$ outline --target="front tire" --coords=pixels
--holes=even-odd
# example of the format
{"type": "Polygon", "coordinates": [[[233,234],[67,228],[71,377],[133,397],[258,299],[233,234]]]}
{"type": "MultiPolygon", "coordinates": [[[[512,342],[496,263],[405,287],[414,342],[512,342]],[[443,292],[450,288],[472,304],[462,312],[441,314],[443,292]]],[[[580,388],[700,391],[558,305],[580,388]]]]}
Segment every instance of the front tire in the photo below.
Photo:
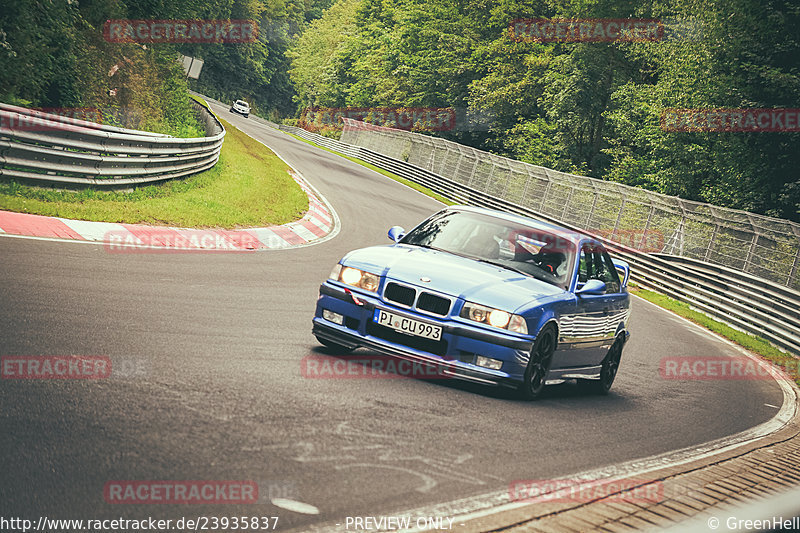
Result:
{"type": "Polygon", "coordinates": [[[556,332],[553,326],[548,325],[543,328],[537,336],[532,348],[530,358],[524,374],[524,381],[518,386],[518,393],[520,397],[525,400],[534,400],[540,397],[544,389],[547,375],[552,363],[552,359],[556,344],[556,332]]]}
{"type": "Polygon", "coordinates": [[[612,345],[601,364],[601,368],[600,379],[592,380],[578,380],[578,384],[589,393],[594,394],[604,395],[608,394],[613,384],[618,371],[619,365],[621,360],[622,350],[624,343],[619,336],[612,345]]]}

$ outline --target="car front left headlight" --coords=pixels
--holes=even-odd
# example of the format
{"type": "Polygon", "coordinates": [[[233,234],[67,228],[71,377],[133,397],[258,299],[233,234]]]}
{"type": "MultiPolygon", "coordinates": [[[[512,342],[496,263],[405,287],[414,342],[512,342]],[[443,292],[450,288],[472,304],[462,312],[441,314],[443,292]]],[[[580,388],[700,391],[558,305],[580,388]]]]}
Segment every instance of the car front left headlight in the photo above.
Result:
{"type": "Polygon", "coordinates": [[[375,274],[351,267],[346,267],[338,263],[332,270],[329,278],[346,284],[355,287],[371,292],[377,292],[379,284],[379,276],[375,274]]]}
{"type": "Polygon", "coordinates": [[[522,334],[527,334],[528,332],[526,321],[522,316],[509,313],[509,312],[484,306],[470,302],[466,302],[461,311],[460,316],[469,320],[490,325],[494,327],[511,331],[522,334]]]}

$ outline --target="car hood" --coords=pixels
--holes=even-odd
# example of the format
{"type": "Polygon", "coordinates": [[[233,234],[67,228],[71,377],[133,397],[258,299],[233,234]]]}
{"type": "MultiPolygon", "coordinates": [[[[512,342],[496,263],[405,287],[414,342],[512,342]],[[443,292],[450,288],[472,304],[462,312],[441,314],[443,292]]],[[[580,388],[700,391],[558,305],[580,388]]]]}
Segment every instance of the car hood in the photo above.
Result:
{"type": "Polygon", "coordinates": [[[366,248],[352,252],[342,261],[344,265],[366,270],[413,286],[462,298],[469,301],[513,312],[543,299],[564,294],[565,290],[542,281],[500,267],[444,252],[401,244],[366,248]],[[421,278],[431,280],[424,283],[421,278]]]}

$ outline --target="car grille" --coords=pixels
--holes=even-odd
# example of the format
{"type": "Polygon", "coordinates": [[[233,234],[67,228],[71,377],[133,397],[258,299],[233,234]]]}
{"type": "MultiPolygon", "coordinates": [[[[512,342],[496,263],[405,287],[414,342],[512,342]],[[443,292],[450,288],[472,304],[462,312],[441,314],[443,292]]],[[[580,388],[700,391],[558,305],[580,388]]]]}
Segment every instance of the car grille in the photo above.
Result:
{"type": "Polygon", "coordinates": [[[449,299],[441,297],[431,293],[423,292],[420,295],[417,301],[416,308],[420,310],[429,312],[437,315],[446,316],[449,310],[451,302],[449,299]]]}
{"type": "Polygon", "coordinates": [[[447,341],[443,339],[438,341],[430,339],[400,333],[390,328],[372,322],[368,322],[367,327],[367,334],[393,343],[403,345],[421,351],[445,357],[448,347],[447,341]]]}
{"type": "Polygon", "coordinates": [[[410,307],[414,302],[416,292],[413,288],[400,285],[393,282],[389,282],[384,291],[384,299],[410,307]]]}
{"type": "Polygon", "coordinates": [[[417,292],[414,288],[393,282],[388,282],[384,290],[384,299],[407,307],[411,307],[416,303],[416,308],[421,311],[441,316],[446,316],[450,309],[452,303],[450,299],[427,292],[421,292],[417,297],[417,292]]]}

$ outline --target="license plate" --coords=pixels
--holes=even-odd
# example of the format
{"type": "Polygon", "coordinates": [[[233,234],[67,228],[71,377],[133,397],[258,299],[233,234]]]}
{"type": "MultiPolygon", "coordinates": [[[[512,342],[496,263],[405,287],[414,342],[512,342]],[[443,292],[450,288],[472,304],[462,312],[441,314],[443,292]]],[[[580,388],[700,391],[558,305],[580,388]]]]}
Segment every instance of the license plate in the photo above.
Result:
{"type": "Polygon", "coordinates": [[[377,324],[391,328],[396,331],[407,334],[426,338],[434,340],[441,340],[442,330],[440,326],[433,325],[402,316],[391,313],[380,309],[375,309],[374,320],[377,324]]]}

